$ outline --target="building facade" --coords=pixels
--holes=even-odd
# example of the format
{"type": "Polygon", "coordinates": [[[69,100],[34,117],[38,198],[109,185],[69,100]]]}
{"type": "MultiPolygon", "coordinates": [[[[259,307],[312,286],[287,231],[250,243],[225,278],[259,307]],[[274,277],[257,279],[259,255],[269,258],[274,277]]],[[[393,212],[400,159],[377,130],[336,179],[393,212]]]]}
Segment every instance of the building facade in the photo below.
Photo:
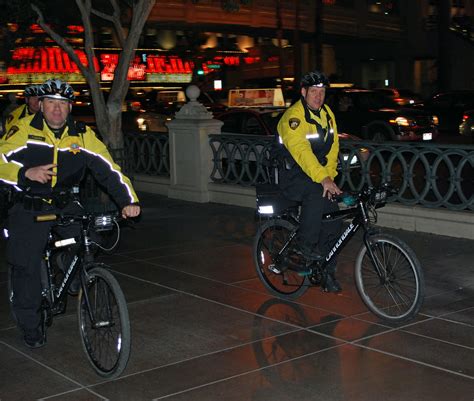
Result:
{"type": "MultiPolygon", "coordinates": [[[[320,69],[330,76],[332,82],[347,83],[370,88],[389,86],[412,89],[426,96],[440,89],[474,89],[472,69],[474,62],[474,0],[268,0],[234,1],[241,7],[231,12],[223,10],[223,0],[157,0],[145,27],[129,76],[135,86],[185,86],[194,80],[207,90],[212,90],[217,84],[224,89],[239,87],[271,87],[280,86],[289,91],[297,92],[294,84],[306,70],[320,69]]],[[[64,74],[65,79],[83,81],[77,68],[59,48],[35,25],[31,37],[23,39],[13,53],[14,57],[2,78],[5,84],[26,84],[42,80],[53,75],[64,74]],[[41,45],[35,44],[35,37],[40,39],[41,45]]],[[[113,80],[113,72],[120,52],[111,27],[97,27],[96,36],[96,69],[105,86],[113,80]]],[[[85,58],[80,25],[70,25],[65,32],[81,57],[85,58]]]]}

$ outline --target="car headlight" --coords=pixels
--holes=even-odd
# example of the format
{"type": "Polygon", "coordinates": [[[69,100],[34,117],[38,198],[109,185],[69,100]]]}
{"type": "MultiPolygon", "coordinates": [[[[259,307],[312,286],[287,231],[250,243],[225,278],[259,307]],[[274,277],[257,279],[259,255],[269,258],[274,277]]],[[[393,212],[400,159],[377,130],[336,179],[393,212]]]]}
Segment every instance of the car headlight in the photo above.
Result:
{"type": "Polygon", "coordinates": [[[139,130],[146,131],[147,129],[147,125],[145,123],[145,119],[141,117],[139,118],[137,118],[137,125],[139,130]]]}
{"type": "Polygon", "coordinates": [[[395,121],[399,126],[408,126],[410,125],[410,121],[405,117],[400,116],[396,118],[395,121]]]}
{"type": "MultiPolygon", "coordinates": [[[[350,165],[354,165],[357,164],[358,160],[356,156],[355,155],[353,156],[352,157],[350,161],[350,165]]],[[[345,154],[344,156],[343,154],[343,159],[346,163],[349,159],[349,155],[345,154]]]]}

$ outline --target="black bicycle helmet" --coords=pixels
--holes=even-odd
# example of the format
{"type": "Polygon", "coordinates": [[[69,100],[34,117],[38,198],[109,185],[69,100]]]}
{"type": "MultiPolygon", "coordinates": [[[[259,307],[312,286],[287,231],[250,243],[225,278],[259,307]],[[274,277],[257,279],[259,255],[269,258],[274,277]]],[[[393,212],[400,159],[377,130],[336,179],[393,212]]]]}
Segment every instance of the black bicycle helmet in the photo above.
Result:
{"type": "Polygon", "coordinates": [[[40,96],[40,85],[31,85],[27,87],[26,87],[24,91],[24,96],[27,97],[33,97],[40,96]]]}
{"type": "Polygon", "coordinates": [[[310,86],[321,87],[329,87],[329,81],[327,77],[322,73],[318,71],[313,71],[304,75],[301,80],[300,85],[303,88],[312,87],[310,86]]]}
{"type": "Polygon", "coordinates": [[[49,79],[45,83],[41,85],[40,92],[40,98],[46,98],[61,99],[66,100],[73,101],[75,97],[73,88],[66,82],[58,79],[53,79],[55,80],[49,79]]]}

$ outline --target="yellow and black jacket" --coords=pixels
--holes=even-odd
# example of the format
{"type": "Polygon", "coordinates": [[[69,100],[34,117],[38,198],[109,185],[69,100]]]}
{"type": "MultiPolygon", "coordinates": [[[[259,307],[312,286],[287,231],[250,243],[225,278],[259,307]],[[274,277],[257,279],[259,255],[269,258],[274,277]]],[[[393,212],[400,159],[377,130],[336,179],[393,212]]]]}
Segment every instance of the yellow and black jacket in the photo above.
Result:
{"type": "Polygon", "coordinates": [[[57,191],[64,191],[78,185],[88,168],[100,184],[103,185],[121,208],[127,205],[138,202],[138,198],[128,178],[122,174],[120,167],[113,161],[106,147],[96,136],[90,128],[84,125],[78,127],[70,117],[59,140],[45,122],[42,113],[40,112],[20,120],[11,128],[0,142],[0,181],[16,186],[20,190],[28,189],[32,194],[47,195],[57,191]],[[25,178],[25,172],[29,168],[49,164],[58,164],[53,170],[56,174],[50,181],[44,184],[25,178]]]}
{"type": "Polygon", "coordinates": [[[278,124],[278,132],[280,139],[290,157],[313,182],[319,183],[326,177],[333,179],[337,174],[337,170],[339,147],[339,142],[334,114],[327,105],[323,105],[320,109],[319,116],[312,112],[300,99],[285,112],[278,124]]]}
{"type": "Polygon", "coordinates": [[[12,126],[17,125],[18,121],[23,118],[31,115],[29,112],[26,104],[23,104],[12,111],[7,117],[5,123],[5,127],[4,132],[7,133],[10,129],[12,126]]]}

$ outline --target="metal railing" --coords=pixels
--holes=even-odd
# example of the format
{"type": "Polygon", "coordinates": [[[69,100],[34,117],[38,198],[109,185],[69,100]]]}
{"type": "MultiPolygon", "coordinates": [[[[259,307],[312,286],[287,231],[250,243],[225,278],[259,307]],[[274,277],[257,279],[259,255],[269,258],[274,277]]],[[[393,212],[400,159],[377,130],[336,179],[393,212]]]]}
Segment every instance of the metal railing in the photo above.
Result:
{"type": "MultiPolygon", "coordinates": [[[[367,185],[372,185],[381,182],[392,182],[399,190],[394,200],[406,205],[420,205],[433,208],[446,208],[452,210],[474,210],[474,145],[443,145],[412,142],[406,143],[387,142],[383,144],[363,141],[340,141],[339,174],[336,181],[343,190],[356,191],[367,185]]],[[[212,182],[250,186],[269,181],[268,162],[273,139],[259,136],[222,134],[209,136],[213,157],[213,166],[211,177],[212,182]]]]}
{"type": "Polygon", "coordinates": [[[169,177],[170,173],[169,140],[168,134],[151,132],[149,133],[127,133],[124,138],[126,151],[128,157],[129,169],[134,173],[169,177]]]}

